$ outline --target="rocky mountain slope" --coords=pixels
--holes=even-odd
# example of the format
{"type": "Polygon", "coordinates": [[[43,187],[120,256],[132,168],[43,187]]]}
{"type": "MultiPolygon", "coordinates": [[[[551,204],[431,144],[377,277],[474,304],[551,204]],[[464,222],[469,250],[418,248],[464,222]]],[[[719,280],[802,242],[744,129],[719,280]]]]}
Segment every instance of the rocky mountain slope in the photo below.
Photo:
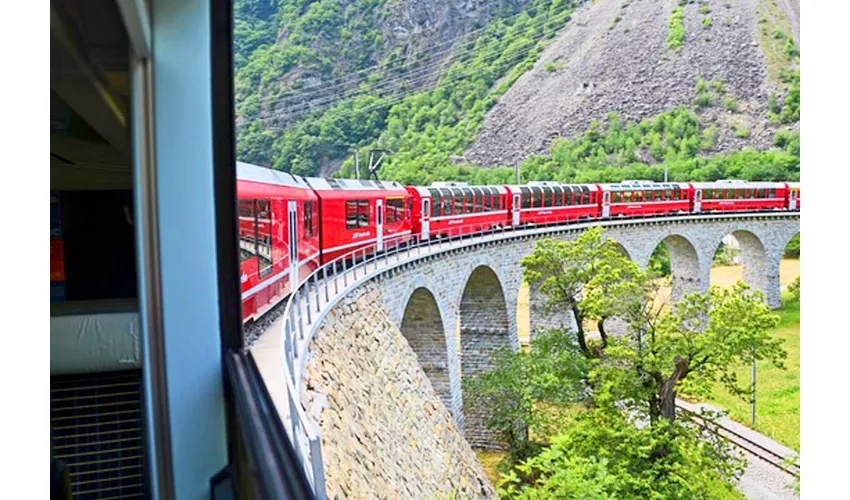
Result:
{"type": "Polygon", "coordinates": [[[599,0],[586,5],[543,53],[533,68],[527,72],[505,93],[488,113],[474,143],[466,149],[465,160],[486,166],[507,165],[522,161],[532,153],[544,153],[554,137],[574,137],[583,133],[593,121],[603,121],[608,113],[616,112],[624,122],[633,122],[656,115],[675,106],[693,104],[698,77],[713,82],[721,91],[716,93],[713,105],[702,107],[698,112],[702,126],[716,125],[719,132],[713,151],[737,150],[749,146],[762,150],[773,146],[776,124],[771,124],[768,107],[770,93],[783,93],[783,86],[777,75],[782,62],[782,36],[791,35],[799,44],[799,3],[795,0],[690,0],[599,0]],[[679,48],[671,47],[669,40],[671,16],[676,8],[683,8],[684,37],[679,48]]]}

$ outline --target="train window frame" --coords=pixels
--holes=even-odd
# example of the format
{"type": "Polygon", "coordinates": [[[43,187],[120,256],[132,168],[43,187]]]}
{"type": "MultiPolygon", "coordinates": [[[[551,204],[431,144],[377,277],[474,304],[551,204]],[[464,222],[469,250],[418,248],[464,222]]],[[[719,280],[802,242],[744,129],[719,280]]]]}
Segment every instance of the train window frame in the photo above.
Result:
{"type": "Polygon", "coordinates": [[[530,190],[531,208],[541,208],[543,204],[539,204],[542,200],[542,192],[541,187],[533,186],[529,188],[530,190]]]}
{"type": "Polygon", "coordinates": [[[433,188],[429,188],[428,191],[431,200],[430,215],[433,218],[441,216],[442,205],[441,207],[442,196],[439,190],[433,188]]]}
{"type": "Polygon", "coordinates": [[[267,221],[271,222],[272,219],[271,214],[272,213],[270,200],[264,199],[255,200],[256,204],[255,209],[256,218],[259,220],[267,221]],[[265,211],[260,207],[265,204],[265,211]]]}
{"type": "Polygon", "coordinates": [[[542,194],[541,199],[543,207],[548,208],[552,207],[553,192],[551,187],[545,186],[541,188],[542,194]]]}
{"type": "Polygon", "coordinates": [[[359,228],[358,218],[358,214],[359,200],[345,200],[345,216],[346,230],[351,230],[359,228]]]}
{"type": "Polygon", "coordinates": [[[493,200],[493,211],[497,211],[501,210],[501,195],[496,188],[490,187],[489,189],[491,193],[493,200]]]}
{"type": "Polygon", "coordinates": [[[521,208],[526,209],[531,208],[531,193],[530,188],[526,187],[520,187],[521,208]]]}
{"type": "Polygon", "coordinates": [[[463,194],[460,189],[452,189],[453,203],[453,207],[452,209],[453,215],[460,215],[464,213],[464,203],[463,194]]]}
{"type": "Polygon", "coordinates": [[[481,203],[481,193],[480,188],[476,187],[472,187],[472,192],[471,201],[472,199],[471,208],[471,213],[478,213],[484,210],[483,209],[481,203]]]}
{"type": "Polygon", "coordinates": [[[252,230],[249,238],[244,237],[241,231],[241,219],[240,222],[240,232],[239,236],[241,241],[245,241],[253,247],[253,251],[247,255],[243,254],[241,244],[240,247],[240,263],[254,258],[258,258],[257,237],[257,223],[255,207],[256,200],[252,199],[248,200],[239,200],[238,205],[240,219],[245,218],[250,218],[250,221],[252,230]],[[249,208],[248,212],[243,211],[244,206],[249,208]]]}
{"type": "Polygon", "coordinates": [[[486,213],[492,211],[492,195],[489,188],[484,187],[486,188],[482,188],[482,201],[483,209],[486,213]]]}

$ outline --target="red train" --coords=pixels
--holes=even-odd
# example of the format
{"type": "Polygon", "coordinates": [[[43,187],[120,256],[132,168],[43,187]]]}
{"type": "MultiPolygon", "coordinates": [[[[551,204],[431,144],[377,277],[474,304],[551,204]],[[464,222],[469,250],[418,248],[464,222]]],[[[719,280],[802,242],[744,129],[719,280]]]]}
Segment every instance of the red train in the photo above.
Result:
{"type": "Polygon", "coordinates": [[[388,181],[306,178],[239,162],[237,166],[237,183],[243,307],[243,322],[255,320],[288,295],[291,289],[321,265],[364,248],[369,253],[419,240],[498,229],[612,218],[658,216],[712,212],[800,210],[800,183],[747,182],[731,180],[705,183],[657,183],[649,181],[624,181],[618,184],[564,184],[553,182],[531,182],[525,185],[497,186],[470,186],[464,183],[435,183],[430,187],[406,186],[388,181]]]}

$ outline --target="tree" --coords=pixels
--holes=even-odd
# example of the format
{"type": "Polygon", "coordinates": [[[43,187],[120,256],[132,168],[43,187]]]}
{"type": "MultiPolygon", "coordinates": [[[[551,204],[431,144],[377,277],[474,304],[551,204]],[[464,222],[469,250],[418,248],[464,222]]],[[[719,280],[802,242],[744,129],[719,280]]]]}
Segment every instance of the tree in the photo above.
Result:
{"type": "Polygon", "coordinates": [[[569,241],[545,239],[538,242],[532,254],[522,259],[521,263],[525,277],[531,287],[539,286],[540,293],[546,295],[546,308],[565,308],[574,314],[577,327],[576,336],[578,346],[587,357],[599,357],[609,341],[605,326],[605,321],[623,314],[641,297],[646,278],[637,265],[621,252],[619,245],[611,239],[603,238],[603,228],[596,227],[587,230],[575,240],[569,241]],[[595,321],[601,338],[601,345],[589,345],[584,325],[584,320],[595,321]]]}
{"type": "Polygon", "coordinates": [[[485,408],[489,417],[487,425],[498,433],[500,441],[507,445],[507,464],[515,464],[537,454],[553,435],[557,433],[563,423],[562,409],[583,399],[589,366],[587,358],[578,350],[573,332],[563,329],[549,329],[538,333],[530,349],[516,352],[509,348],[502,348],[491,354],[492,369],[477,377],[464,380],[464,392],[467,404],[485,408]],[[528,429],[534,429],[534,434],[530,435],[528,429]]]}
{"type": "Polygon", "coordinates": [[[654,422],[661,418],[671,421],[676,418],[675,401],[679,390],[686,389],[689,394],[709,395],[711,381],[719,380],[732,394],[747,395],[749,387],[739,387],[734,368],[750,363],[753,357],[767,360],[782,368],[785,355],[781,340],[772,337],[770,331],[778,322],[778,318],[767,305],[761,292],[753,292],[740,280],[732,289],[713,288],[708,294],[692,293],[668,310],[659,306],[651,287],[643,304],[629,313],[630,334],[605,352],[609,360],[604,367],[622,372],[621,397],[647,409],[650,420],[654,422]],[[629,384],[627,374],[637,378],[629,384]],[[633,391],[636,386],[644,390],[633,391]]]}

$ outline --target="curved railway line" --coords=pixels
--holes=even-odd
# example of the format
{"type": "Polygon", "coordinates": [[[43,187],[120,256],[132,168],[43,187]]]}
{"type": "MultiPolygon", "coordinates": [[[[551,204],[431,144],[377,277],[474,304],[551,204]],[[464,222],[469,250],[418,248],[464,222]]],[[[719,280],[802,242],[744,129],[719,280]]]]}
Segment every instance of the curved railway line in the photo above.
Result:
{"type": "Polygon", "coordinates": [[[732,429],[717,422],[709,422],[698,413],[683,407],[677,402],[677,409],[699,425],[700,427],[732,444],[742,450],[780,470],[796,478],[800,478],[800,466],[793,462],[794,456],[785,456],[755,441],[732,429]]]}

